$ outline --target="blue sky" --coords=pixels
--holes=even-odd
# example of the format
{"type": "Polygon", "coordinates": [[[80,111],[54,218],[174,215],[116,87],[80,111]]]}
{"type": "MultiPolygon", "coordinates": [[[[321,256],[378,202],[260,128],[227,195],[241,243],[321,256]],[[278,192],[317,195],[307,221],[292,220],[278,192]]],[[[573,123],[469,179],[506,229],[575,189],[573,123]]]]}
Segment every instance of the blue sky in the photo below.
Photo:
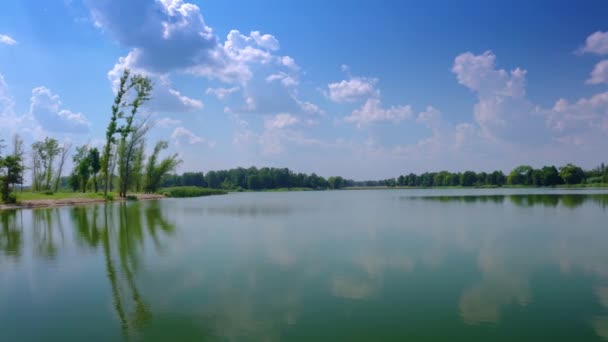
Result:
{"type": "Polygon", "coordinates": [[[574,162],[590,168],[608,158],[608,29],[606,1],[458,1],[320,1],[292,2],[288,1],[74,0],[55,1],[7,0],[0,14],[0,133],[7,140],[17,132],[29,142],[49,136],[77,144],[102,145],[117,75],[126,67],[151,77],[156,86],[153,100],[144,111],[154,125],[147,144],[165,138],[184,161],[179,171],[205,170],[243,166],[277,166],[329,176],[338,174],[357,179],[392,177],[406,172],[509,169],[520,164],[541,165],[574,162]]]}

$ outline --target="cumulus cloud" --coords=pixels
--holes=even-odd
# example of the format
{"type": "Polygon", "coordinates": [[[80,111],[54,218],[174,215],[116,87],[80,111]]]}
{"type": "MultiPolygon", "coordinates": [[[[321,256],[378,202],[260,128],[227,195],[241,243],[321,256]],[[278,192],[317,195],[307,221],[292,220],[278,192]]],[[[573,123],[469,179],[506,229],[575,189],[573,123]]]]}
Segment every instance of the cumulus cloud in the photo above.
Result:
{"type": "Polygon", "coordinates": [[[358,128],[368,124],[385,122],[398,123],[407,119],[411,118],[413,112],[411,106],[407,105],[403,106],[393,106],[387,109],[383,108],[380,100],[375,98],[370,98],[363,104],[361,108],[354,110],[351,115],[346,117],[344,121],[351,123],[355,123],[358,128]]]}
{"type": "Polygon", "coordinates": [[[333,101],[338,103],[353,102],[365,99],[366,98],[379,95],[375,87],[377,80],[376,78],[355,77],[348,80],[341,80],[343,81],[328,84],[328,91],[326,92],[326,96],[333,101]]]}
{"type": "Polygon", "coordinates": [[[29,114],[41,125],[43,129],[54,132],[73,133],[86,133],[89,129],[89,125],[88,121],[84,115],[62,108],[62,104],[58,95],[54,94],[51,90],[45,87],[37,87],[32,90],[32,95],[30,99],[30,107],[29,114]]]}
{"type": "Polygon", "coordinates": [[[9,36],[4,34],[0,34],[0,44],[13,45],[17,44],[17,41],[13,39],[13,38],[9,36]]]}
{"type": "Polygon", "coordinates": [[[159,127],[163,128],[167,128],[173,126],[178,125],[182,123],[181,120],[174,119],[167,117],[165,117],[158,120],[156,120],[154,124],[159,127]]]}
{"type": "Polygon", "coordinates": [[[240,88],[239,87],[235,87],[227,88],[217,87],[219,88],[209,88],[206,90],[206,94],[209,95],[215,96],[218,100],[224,100],[227,96],[240,90],[240,88]]]}
{"type": "Polygon", "coordinates": [[[214,147],[216,143],[212,141],[208,141],[204,138],[195,134],[191,131],[185,128],[180,126],[180,127],[175,128],[171,136],[171,138],[175,140],[176,145],[180,145],[180,143],[184,142],[191,145],[205,144],[209,147],[214,147]]]}
{"type": "Polygon", "coordinates": [[[300,123],[300,119],[294,116],[287,113],[282,113],[266,120],[265,123],[265,128],[270,129],[280,129],[296,125],[296,124],[300,123]]]}
{"type": "Polygon", "coordinates": [[[151,96],[151,100],[148,105],[151,110],[157,112],[189,112],[202,109],[204,105],[202,101],[188,97],[182,94],[178,90],[173,89],[169,77],[165,75],[153,73],[143,68],[137,66],[132,58],[131,53],[125,57],[121,57],[111,70],[108,73],[108,77],[115,92],[116,91],[121,77],[125,69],[130,69],[132,73],[141,74],[150,77],[154,85],[151,96]]]}
{"type": "Polygon", "coordinates": [[[293,87],[298,85],[299,81],[294,77],[284,72],[280,72],[275,74],[269,75],[265,80],[269,82],[278,81],[284,86],[287,87],[293,87]]]}
{"type": "Polygon", "coordinates": [[[456,75],[458,82],[470,89],[477,94],[478,100],[473,109],[475,122],[479,125],[483,134],[488,138],[515,141],[522,143],[539,142],[547,139],[546,135],[540,134],[544,127],[544,119],[541,114],[525,97],[526,75],[527,71],[520,68],[516,68],[508,72],[503,69],[496,68],[496,57],[491,51],[487,51],[479,55],[468,52],[458,55],[455,59],[452,70],[456,75]]]}
{"type": "Polygon", "coordinates": [[[579,51],[582,53],[592,53],[600,55],[608,55],[608,32],[597,31],[587,37],[585,44],[579,51]]]}
{"type": "Polygon", "coordinates": [[[600,145],[608,131],[608,92],[603,92],[592,96],[588,98],[582,98],[575,102],[571,103],[564,99],[558,100],[552,109],[547,112],[547,126],[552,130],[555,137],[563,142],[579,145],[600,145]]]}
{"type": "MultiPolygon", "coordinates": [[[[203,108],[203,102],[184,96],[170,86],[169,78],[176,73],[184,73],[216,80],[226,83],[239,85],[239,87],[211,88],[207,90],[208,94],[224,99],[238,88],[243,90],[243,100],[245,104],[238,108],[229,107],[231,111],[259,111],[263,114],[277,110],[266,105],[264,96],[269,97],[261,88],[256,89],[249,83],[259,74],[272,75],[261,78],[262,82],[278,81],[283,87],[294,88],[298,83],[297,75],[299,68],[294,59],[289,56],[274,54],[280,47],[278,39],[271,34],[254,31],[246,34],[234,29],[229,32],[223,42],[206,23],[199,6],[180,0],[163,0],[153,1],[145,0],[123,1],[99,0],[85,0],[96,26],[109,34],[123,46],[130,49],[127,55],[121,58],[108,76],[116,84],[121,70],[127,67],[137,72],[153,77],[157,86],[153,98],[159,101],[149,104],[152,109],[167,111],[191,111],[203,108]],[[159,78],[162,82],[156,82],[159,78]]],[[[291,102],[291,107],[298,107],[289,94],[279,94],[275,92],[273,98],[281,97],[280,101],[291,102]]]]}
{"type": "Polygon", "coordinates": [[[586,83],[591,84],[595,84],[608,83],[608,60],[604,60],[596,64],[596,65],[592,71],[590,77],[586,82],[586,83]]]}

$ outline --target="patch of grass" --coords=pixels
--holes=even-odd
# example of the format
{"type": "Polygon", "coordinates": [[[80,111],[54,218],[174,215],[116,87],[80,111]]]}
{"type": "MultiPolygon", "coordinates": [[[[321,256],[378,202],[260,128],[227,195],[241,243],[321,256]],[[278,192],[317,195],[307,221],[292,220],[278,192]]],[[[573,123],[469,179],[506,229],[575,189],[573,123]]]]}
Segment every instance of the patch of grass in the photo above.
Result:
{"type": "Polygon", "coordinates": [[[32,192],[28,191],[26,192],[16,192],[17,200],[21,201],[34,200],[64,199],[75,198],[100,199],[103,199],[103,194],[90,192],[85,193],[77,192],[58,192],[54,193],[50,192],[32,192]]]}
{"type": "Polygon", "coordinates": [[[163,188],[158,192],[168,197],[174,197],[178,198],[189,197],[198,197],[214,195],[218,195],[227,194],[226,190],[205,188],[193,186],[186,186],[182,187],[177,187],[163,188]]]}

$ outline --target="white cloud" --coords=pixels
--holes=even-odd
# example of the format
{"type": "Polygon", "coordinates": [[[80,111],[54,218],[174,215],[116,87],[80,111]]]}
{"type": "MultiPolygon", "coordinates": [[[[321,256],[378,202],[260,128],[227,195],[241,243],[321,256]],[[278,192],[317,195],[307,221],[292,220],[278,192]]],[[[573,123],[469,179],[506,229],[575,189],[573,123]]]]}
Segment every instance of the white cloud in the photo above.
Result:
{"type": "Polygon", "coordinates": [[[206,94],[209,95],[215,96],[218,100],[224,100],[227,96],[240,90],[240,88],[238,87],[226,88],[218,87],[220,88],[209,88],[206,90],[206,94]]]}
{"type": "Polygon", "coordinates": [[[182,94],[177,90],[173,89],[168,75],[157,74],[136,66],[130,53],[128,56],[119,58],[119,60],[108,73],[108,77],[115,92],[116,91],[121,77],[125,68],[128,68],[133,73],[141,74],[149,77],[152,79],[154,86],[152,93],[151,100],[147,106],[153,111],[158,112],[190,112],[203,109],[204,105],[202,101],[188,97],[182,94]]]}
{"type": "Polygon", "coordinates": [[[269,34],[263,34],[263,35],[258,31],[253,31],[250,33],[250,37],[261,47],[270,50],[278,50],[279,48],[279,43],[277,39],[273,36],[269,34]]]}
{"type": "Polygon", "coordinates": [[[180,126],[180,127],[175,128],[171,136],[172,140],[173,138],[175,142],[179,147],[180,142],[185,142],[191,145],[205,144],[209,147],[215,147],[215,141],[208,141],[204,138],[195,134],[191,131],[185,128],[180,126]]]}
{"type": "Polygon", "coordinates": [[[298,100],[296,97],[295,100],[300,107],[304,112],[304,113],[312,115],[323,115],[326,113],[321,109],[317,106],[317,105],[310,102],[298,100]]]}
{"type": "Polygon", "coordinates": [[[589,98],[583,98],[571,104],[564,99],[558,100],[552,109],[548,111],[546,124],[548,128],[552,130],[556,139],[566,142],[571,142],[581,145],[581,144],[601,146],[605,136],[608,132],[608,92],[596,94],[589,98]]]}
{"type": "Polygon", "coordinates": [[[514,141],[521,143],[539,142],[548,139],[547,135],[542,133],[544,125],[543,117],[537,110],[525,97],[526,71],[517,67],[509,72],[503,69],[498,69],[495,64],[496,56],[489,50],[480,55],[475,55],[470,52],[463,53],[455,58],[452,70],[456,75],[458,82],[476,93],[479,101],[474,105],[474,118],[487,138],[514,141]]]}
{"type": "Polygon", "coordinates": [[[326,95],[328,98],[335,102],[341,103],[358,101],[370,97],[379,95],[375,87],[378,79],[361,77],[355,77],[348,80],[343,80],[339,82],[328,84],[328,91],[326,95]]]}
{"type": "Polygon", "coordinates": [[[0,44],[13,45],[17,44],[17,41],[13,39],[13,38],[9,36],[4,34],[0,34],[0,44]]]}
{"type": "Polygon", "coordinates": [[[45,87],[37,87],[32,90],[32,95],[30,99],[30,109],[29,114],[41,125],[43,129],[53,132],[74,133],[87,133],[89,129],[89,125],[88,121],[84,115],[61,108],[61,102],[59,96],[55,94],[49,89],[45,87]]]}
{"type": "Polygon", "coordinates": [[[498,96],[521,97],[525,95],[525,81],[526,71],[518,68],[508,72],[503,69],[495,69],[495,63],[496,57],[491,51],[487,51],[480,55],[475,55],[469,51],[456,57],[454,63],[452,70],[457,76],[458,82],[472,90],[476,91],[481,96],[498,96]]]}
{"type": "Polygon", "coordinates": [[[584,46],[580,50],[581,53],[592,53],[600,55],[608,55],[608,32],[597,31],[589,36],[587,38],[584,46]]]}
{"type": "Polygon", "coordinates": [[[280,129],[285,128],[296,125],[301,121],[296,117],[287,113],[281,113],[269,119],[266,119],[265,124],[265,128],[270,129],[280,129]]]}
{"type": "Polygon", "coordinates": [[[8,86],[2,74],[0,74],[0,127],[4,130],[3,134],[7,134],[6,133],[5,129],[9,129],[11,133],[20,125],[24,118],[16,115],[14,109],[15,104],[13,98],[9,95],[8,86]]]}
{"type": "Polygon", "coordinates": [[[181,120],[174,119],[167,117],[165,117],[155,121],[155,125],[162,128],[167,128],[173,126],[178,125],[182,123],[181,120]]]}
{"type": "Polygon", "coordinates": [[[374,98],[370,98],[363,104],[361,108],[354,110],[351,115],[346,117],[344,121],[351,123],[355,123],[359,128],[367,124],[385,122],[398,123],[407,119],[411,118],[413,112],[412,111],[411,106],[407,105],[403,106],[393,106],[387,109],[382,108],[382,105],[379,99],[374,98]]]}
{"type": "Polygon", "coordinates": [[[604,60],[602,61],[601,61],[596,65],[591,73],[590,78],[585,83],[592,84],[608,83],[608,60],[604,60]]]}
{"type": "Polygon", "coordinates": [[[297,79],[290,75],[284,72],[280,72],[275,74],[269,75],[266,79],[267,82],[280,81],[281,84],[286,87],[292,87],[296,86],[300,83],[297,79]]]}
{"type": "Polygon", "coordinates": [[[244,105],[240,106],[227,106],[233,111],[256,111],[262,114],[282,112],[296,112],[292,109],[297,106],[290,93],[279,93],[265,87],[259,87],[260,82],[265,82],[266,75],[274,75],[269,81],[277,80],[290,91],[297,86],[299,69],[293,57],[275,54],[280,47],[278,39],[270,34],[253,31],[246,35],[237,30],[230,30],[225,39],[221,40],[206,23],[199,6],[180,0],[135,0],[131,1],[85,0],[96,26],[109,34],[123,46],[130,49],[126,56],[122,57],[109,75],[113,83],[117,82],[121,70],[125,67],[152,77],[157,86],[152,97],[159,101],[152,101],[149,106],[154,111],[194,111],[204,107],[201,101],[187,97],[170,87],[169,79],[175,74],[191,74],[239,86],[211,89],[206,92],[221,99],[226,98],[236,88],[242,89],[244,105]]]}

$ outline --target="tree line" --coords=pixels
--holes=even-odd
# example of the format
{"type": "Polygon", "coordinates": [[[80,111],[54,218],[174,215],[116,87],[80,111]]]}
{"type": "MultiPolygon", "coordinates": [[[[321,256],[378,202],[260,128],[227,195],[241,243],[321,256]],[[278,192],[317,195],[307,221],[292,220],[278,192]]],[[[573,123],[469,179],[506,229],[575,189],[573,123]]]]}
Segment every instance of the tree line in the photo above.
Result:
{"type": "MultiPolygon", "coordinates": [[[[66,184],[74,191],[91,191],[98,192],[101,188],[106,199],[110,190],[116,190],[121,197],[126,197],[127,192],[156,192],[164,176],[174,170],[181,161],[176,153],[163,158],[160,157],[161,152],[169,147],[167,141],[158,141],[148,157],[145,153],[146,136],[151,127],[147,116],[142,116],[140,112],[143,106],[149,101],[153,86],[150,78],[140,75],[132,75],[126,68],[121,77],[111,109],[110,119],[106,132],[106,141],[101,150],[89,144],[76,147],[71,157],[73,165],[69,176],[63,176],[72,150],[71,143],[60,143],[57,139],[49,137],[31,144],[31,158],[26,166],[23,141],[17,134],[13,140],[13,152],[3,158],[0,153],[0,186],[2,201],[6,203],[16,203],[15,191],[19,184],[23,188],[25,170],[29,170],[31,177],[31,191],[50,193],[56,192],[66,184]]],[[[0,148],[5,147],[0,139],[0,148]]]]}
{"type": "Polygon", "coordinates": [[[269,168],[265,167],[259,169],[255,167],[245,168],[240,167],[227,170],[210,171],[205,174],[202,172],[187,172],[180,175],[174,174],[165,176],[162,182],[162,187],[191,186],[206,187],[215,189],[238,190],[256,190],[290,188],[331,189],[337,189],[345,187],[347,183],[341,176],[325,178],[314,174],[296,173],[286,168],[269,168]]]}
{"type": "Polygon", "coordinates": [[[376,180],[355,182],[355,186],[366,187],[372,186],[405,187],[440,187],[459,186],[463,187],[484,186],[525,186],[546,187],[564,185],[597,184],[608,184],[608,167],[603,163],[599,166],[590,170],[584,170],[578,166],[570,163],[558,168],[552,165],[536,169],[528,165],[522,165],[515,168],[506,176],[501,170],[490,172],[481,172],[467,171],[454,173],[446,171],[434,172],[427,172],[420,174],[412,173],[401,175],[397,178],[391,178],[383,180],[376,180]]]}
{"type": "Polygon", "coordinates": [[[237,190],[267,190],[285,188],[338,189],[349,187],[455,187],[492,186],[496,187],[507,186],[534,186],[538,187],[549,186],[608,183],[608,168],[604,163],[591,170],[584,170],[580,167],[572,164],[568,164],[561,167],[547,166],[537,169],[527,165],[518,166],[507,175],[499,170],[491,172],[476,172],[472,171],[456,172],[443,171],[437,172],[427,172],[420,174],[409,173],[398,177],[380,180],[356,181],[338,176],[326,178],[314,174],[297,173],[285,168],[238,168],[206,172],[187,172],[180,175],[170,174],[164,177],[161,183],[161,187],[189,186],[206,187],[216,189],[237,190]]]}

